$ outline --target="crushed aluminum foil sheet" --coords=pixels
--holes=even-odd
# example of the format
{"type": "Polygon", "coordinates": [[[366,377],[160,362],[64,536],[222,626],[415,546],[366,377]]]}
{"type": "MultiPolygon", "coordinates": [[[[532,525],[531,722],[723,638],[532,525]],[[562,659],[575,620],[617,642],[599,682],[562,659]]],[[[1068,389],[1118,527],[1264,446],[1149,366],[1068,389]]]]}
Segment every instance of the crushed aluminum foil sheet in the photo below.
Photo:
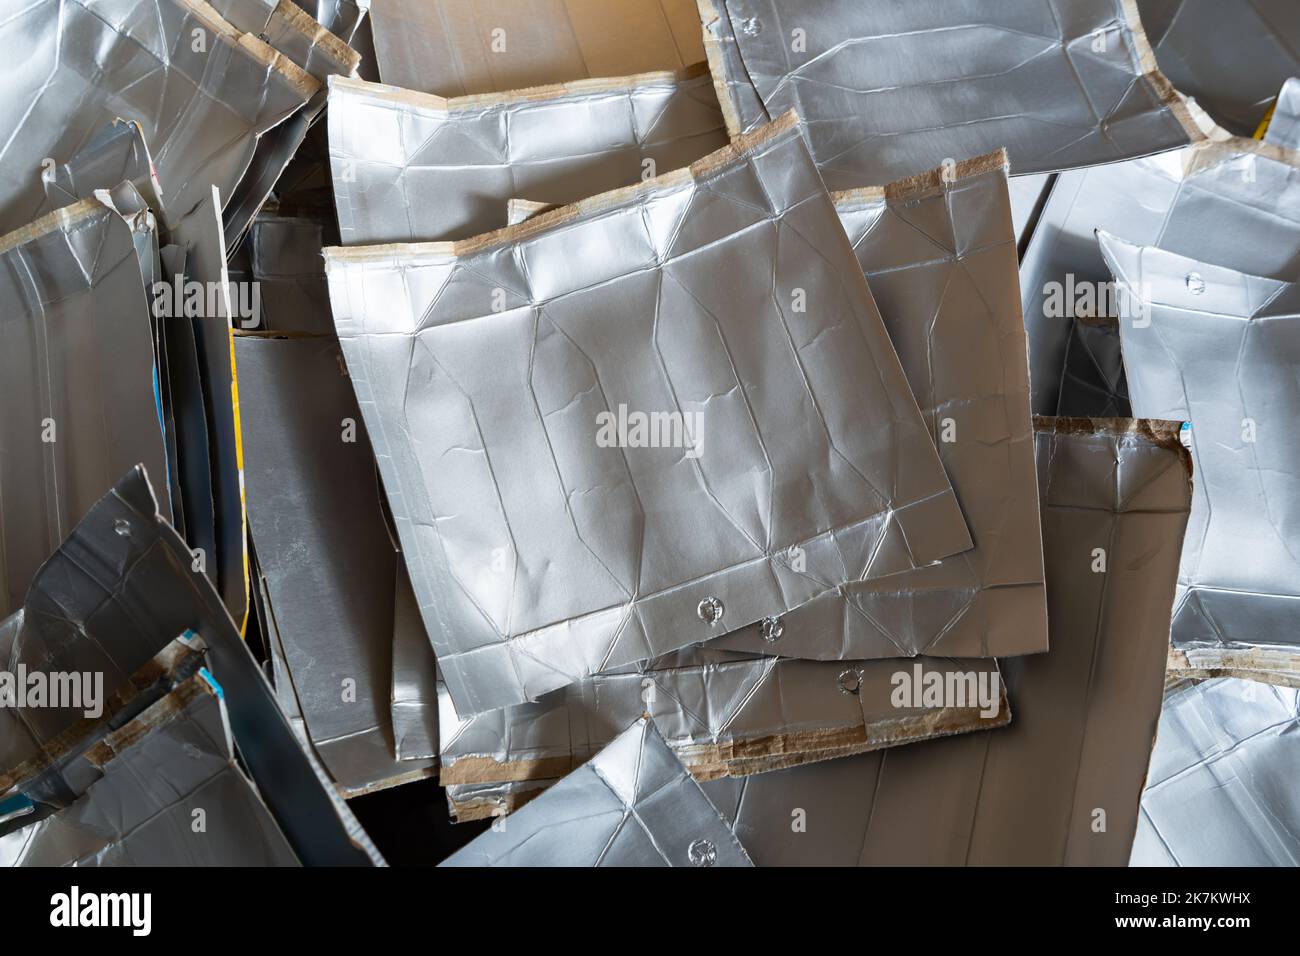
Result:
{"type": "Polygon", "coordinates": [[[1040,419],[1036,422],[1052,645],[1047,653],[1002,662],[1015,717],[1010,727],[985,734],[969,734],[766,774],[707,782],[701,786],[731,823],[757,865],[1125,865],[1137,823],[1138,806],[1161,705],[1169,617],[1191,492],[1189,463],[1171,422],[1040,419]],[[1105,549],[1106,571],[1094,574],[1098,548],[1105,549]]]}
{"type": "Polygon", "coordinates": [[[104,736],[82,758],[93,780],[82,795],[63,811],[0,837],[0,866],[297,866],[299,861],[257,791],[235,762],[233,742],[221,690],[197,674],[124,726],[104,736]]]}
{"type": "Polygon", "coordinates": [[[243,434],[249,520],[270,609],[311,743],[336,782],[348,795],[392,785],[422,767],[395,760],[390,707],[396,557],[384,524],[373,458],[336,341],[331,337],[280,339],[241,334],[234,342],[241,383],[243,434]]]}
{"type": "Polygon", "coordinates": [[[572,202],[687,165],[726,145],[728,140],[708,72],[702,67],[677,74],[663,72],[576,82],[501,94],[486,94],[450,99],[357,80],[333,79],[330,84],[328,115],[331,169],[342,244],[467,238],[505,225],[504,206],[514,195],[555,204],[572,202]]]}
{"type": "Polygon", "coordinates": [[[1184,146],[1197,137],[1198,124],[1182,99],[1159,71],[1131,0],[1021,0],[899,3],[894,0],[804,0],[797,9],[783,8],[778,0],[699,0],[708,58],[732,136],[795,108],[807,124],[812,152],[830,189],[845,189],[902,178],[954,158],[980,155],[1005,146],[1016,174],[1049,172],[1131,158],[1184,146]]]}
{"type": "Polygon", "coordinates": [[[853,253],[791,115],[689,167],[468,242],[326,249],[335,324],[375,449],[420,608],[456,707],[466,715],[528,700],[590,674],[707,640],[719,625],[740,626],[790,610],[847,581],[910,569],[972,547],[963,518],[853,253]]]}
{"type": "Polygon", "coordinates": [[[447,866],[752,866],[751,861],[721,816],[647,719],[637,720],[587,763],[442,862],[447,866]]]}
{"type": "Polygon", "coordinates": [[[1300,284],[1250,275],[1099,233],[1101,251],[1121,287],[1133,298],[1120,320],[1124,359],[1135,413],[1190,422],[1197,481],[1173,618],[1171,669],[1231,676],[1239,669],[1300,686],[1300,530],[1300,471],[1294,418],[1300,399],[1295,370],[1300,363],[1300,284]]]}
{"type": "MultiPolygon", "coordinates": [[[[96,503],[37,573],[22,608],[0,623],[0,660],[9,661],[11,672],[103,675],[102,687],[111,708],[159,652],[180,635],[195,635],[207,647],[209,669],[221,682],[240,756],[298,857],[308,865],[382,865],[383,861],[310,754],[300,746],[277,705],[274,694],[205,575],[195,568],[191,551],[161,516],[143,467],[136,466],[96,503]]],[[[0,707],[0,800],[31,786],[50,792],[49,774],[60,774],[60,762],[107,729],[101,720],[76,707],[0,707]]]]}
{"type": "Polygon", "coordinates": [[[671,748],[698,780],[743,775],[932,738],[1005,726],[1012,718],[996,662],[987,660],[863,661],[806,661],[771,657],[755,659],[711,650],[706,645],[641,667],[594,675],[530,702],[461,719],[444,688],[440,686],[441,780],[445,785],[556,778],[585,762],[642,713],[651,717],[671,748]],[[922,688],[929,681],[953,687],[963,697],[947,701],[897,696],[899,686],[922,688]]]}
{"type": "Polygon", "coordinates": [[[41,215],[91,197],[96,190],[112,188],[123,182],[130,182],[158,219],[165,219],[162,201],[162,186],[157,177],[140,123],[117,119],[94,135],[84,147],[66,162],[54,167],[42,178],[47,202],[40,211],[41,215]]]}
{"type": "Polygon", "coordinates": [[[3,573],[0,614],[18,608],[36,571],[72,527],[127,469],[141,462],[161,477],[168,472],[149,296],[135,240],[140,234],[152,240],[155,224],[147,209],[119,212],[107,191],[65,207],[0,240],[0,378],[5,384],[4,416],[0,417],[0,489],[0,569],[3,573]]]}
{"type": "Polygon", "coordinates": [[[1105,290],[1111,279],[1093,236],[1098,229],[1144,244],[1244,271],[1290,280],[1300,272],[1300,151],[1300,143],[1280,128],[1271,142],[1233,137],[1221,130],[1211,131],[1207,139],[1183,150],[1123,163],[1060,174],[1024,257],[1021,270],[1022,305],[1029,336],[1033,410],[1041,415],[1069,411],[1101,412],[1126,396],[1108,361],[1099,360],[1097,373],[1087,377],[1088,363],[1073,364],[1068,395],[1062,396],[1066,353],[1081,339],[1090,339],[1094,356],[1113,355],[1113,339],[1118,330],[1105,290]]]}
{"type": "Polygon", "coordinates": [[[9,59],[3,126],[12,131],[1,155],[9,175],[0,188],[0,230],[11,231],[32,219],[43,198],[40,181],[44,168],[72,155],[117,117],[139,122],[157,164],[167,228],[178,227],[216,184],[227,197],[247,169],[259,138],[301,108],[321,84],[257,37],[236,30],[206,4],[192,0],[165,0],[143,6],[131,0],[60,0],[30,5],[0,25],[0,43],[28,52],[26,58],[9,59]],[[184,122],[175,121],[177,104],[185,104],[184,122]]]}
{"type": "Polygon", "coordinates": [[[372,0],[297,0],[297,4],[305,10],[328,31],[350,45],[365,19],[370,9],[372,0]]]}
{"type": "Polygon", "coordinates": [[[679,69],[705,61],[698,15],[692,0],[529,0],[386,0],[372,7],[369,17],[382,81],[393,86],[447,96],[503,91],[596,77],[679,69]]]}
{"type": "Polygon", "coordinates": [[[1214,0],[1137,0],[1138,10],[1162,72],[1184,95],[1192,97],[1224,127],[1243,137],[1255,134],[1275,97],[1279,85],[1289,77],[1300,74],[1300,8],[1291,0],[1254,0],[1227,2],[1214,0]]]}
{"type": "Polygon", "coordinates": [[[1300,793],[1294,784],[1300,777],[1300,752],[1295,745],[1295,736],[1300,730],[1300,691],[1226,677],[1183,687],[1166,698],[1130,861],[1131,866],[1300,866],[1300,793]]]}
{"type": "Polygon", "coordinates": [[[1048,649],[1048,626],[1033,447],[1025,334],[1018,298],[1018,263],[1007,189],[1006,153],[1000,152],[945,166],[884,187],[835,193],[835,204],[968,523],[976,547],[932,566],[881,578],[850,582],[783,615],[779,641],[755,625],[714,642],[716,647],[801,658],[842,659],[915,656],[988,657],[1037,653],[1048,649]]]}

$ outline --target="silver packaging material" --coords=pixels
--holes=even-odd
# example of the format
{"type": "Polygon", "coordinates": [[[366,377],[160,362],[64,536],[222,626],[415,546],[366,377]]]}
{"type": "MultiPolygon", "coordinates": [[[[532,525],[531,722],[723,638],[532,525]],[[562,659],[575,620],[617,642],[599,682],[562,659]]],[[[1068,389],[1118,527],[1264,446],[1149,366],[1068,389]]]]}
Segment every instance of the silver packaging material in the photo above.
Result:
{"type": "Polygon", "coordinates": [[[1300,866],[1300,798],[1295,783],[1300,777],[1300,751],[1294,743],[1300,724],[1300,691],[1245,680],[1217,679],[1187,686],[1171,694],[1166,701],[1141,807],[1141,817],[1129,864],[1133,866],[1300,866]]]}
{"type": "Polygon", "coordinates": [[[369,12],[372,0],[297,0],[297,5],[304,9],[327,30],[349,45],[353,45],[353,40],[369,12]]]}
{"type": "Polygon", "coordinates": [[[443,862],[448,866],[752,866],[749,858],[721,816],[646,718],[633,723],[590,761],[443,862]]]}
{"type": "Polygon", "coordinates": [[[1281,682],[1300,683],[1300,561],[1294,544],[1300,537],[1300,452],[1293,423],[1300,401],[1295,369],[1300,362],[1300,286],[1292,282],[1263,278],[1100,234],[1101,251],[1120,285],[1133,298],[1121,318],[1121,337],[1134,412],[1189,422],[1197,479],[1173,620],[1173,667],[1232,675],[1236,669],[1271,674],[1281,682]]]}
{"type": "Polygon", "coordinates": [[[1002,665],[1016,717],[1009,727],[989,733],[970,734],[767,774],[702,784],[758,865],[1126,865],[1137,822],[1139,802],[1161,705],[1169,616],[1191,494],[1188,456],[1177,440],[1177,423],[1043,419],[1037,433],[1052,648],[1045,654],[1009,659],[1002,665]]]}
{"type": "Polygon", "coordinates": [[[698,780],[744,775],[932,738],[1005,726],[1012,719],[996,662],[987,660],[865,661],[804,661],[772,657],[755,659],[711,650],[706,646],[637,668],[597,674],[531,702],[462,719],[440,686],[441,780],[445,785],[561,777],[596,753],[642,713],[651,717],[671,748],[698,780]],[[953,688],[952,699],[922,697],[924,687],[953,688]]]}
{"type": "Polygon", "coordinates": [[[119,213],[107,191],[56,211],[0,240],[0,378],[5,384],[4,414],[0,421],[0,488],[4,489],[0,527],[0,613],[7,614],[19,606],[38,567],[124,471],[141,462],[159,476],[167,476],[167,463],[149,297],[135,240],[140,235],[152,241],[155,220],[147,210],[119,213]]]}
{"type": "Polygon", "coordinates": [[[554,204],[569,203],[687,165],[726,145],[728,139],[707,70],[702,67],[676,74],[663,72],[584,81],[499,94],[485,94],[449,99],[356,80],[334,79],[330,84],[328,119],[331,169],[342,244],[463,239],[506,225],[504,206],[514,195],[554,204]]]}
{"type": "Polygon", "coordinates": [[[876,0],[805,0],[795,9],[783,9],[779,0],[698,0],[709,61],[732,136],[795,108],[808,125],[812,153],[830,189],[845,189],[902,178],[954,158],[980,155],[1005,146],[1016,174],[1049,172],[1148,155],[1188,144],[1197,136],[1197,123],[1179,95],[1158,70],[1132,0],[1002,0],[998,3],[876,0]]]}
{"type": "Polygon", "coordinates": [[[233,741],[220,688],[205,676],[194,676],[126,725],[104,736],[83,758],[95,778],[83,795],[63,811],[0,838],[0,866],[297,866],[299,861],[254,787],[235,762],[233,741]]]}
{"type": "Polygon", "coordinates": [[[402,761],[436,759],[439,755],[439,710],[436,659],[420,617],[418,605],[404,565],[398,560],[394,603],[392,649],[392,682],[390,700],[390,715],[393,728],[395,757],[402,761]]]}
{"type": "Polygon", "coordinates": [[[1300,74],[1300,8],[1291,0],[1249,0],[1245,2],[1207,2],[1203,0],[1137,0],[1137,7],[1162,72],[1184,95],[1192,97],[1224,127],[1243,137],[1255,134],[1275,97],[1279,85],[1289,77],[1300,74]]]}
{"type": "Polygon", "coordinates": [[[112,188],[123,182],[130,182],[157,217],[165,218],[161,196],[164,191],[155,171],[140,123],[118,119],[102,129],[69,161],[53,168],[42,178],[47,200],[41,215],[91,197],[96,190],[112,188]]]}
{"type": "Polygon", "coordinates": [[[241,384],[245,469],[250,527],[265,582],[269,607],[311,743],[341,790],[349,794],[377,789],[422,767],[396,762],[390,708],[396,558],[384,524],[374,463],[336,341],[331,338],[274,339],[241,334],[235,341],[241,384]]]}
{"type": "Polygon", "coordinates": [[[801,658],[846,659],[932,655],[988,658],[1046,651],[1048,633],[1024,328],[1018,300],[1018,264],[1007,190],[1006,154],[1000,152],[940,168],[888,186],[834,194],[835,204],[968,523],[976,548],[915,571],[849,583],[784,615],[779,640],[755,625],[717,641],[716,647],[801,658]]]}
{"type": "Polygon", "coordinates": [[[16,793],[60,794],[69,791],[63,779],[67,759],[97,740],[155,662],[154,657],[181,635],[205,645],[209,669],[222,684],[241,758],[298,857],[308,865],[372,865],[384,862],[341,800],[333,793],[313,757],[301,748],[276,703],[273,692],[205,575],[195,565],[191,551],[160,515],[144,469],[136,467],[91,508],[35,576],[22,608],[0,623],[0,660],[8,661],[10,673],[73,674],[95,681],[106,704],[101,714],[90,713],[73,698],[60,707],[40,706],[39,699],[0,709],[0,800],[16,793]]]}
{"type": "Polygon", "coordinates": [[[2,156],[11,174],[0,188],[0,231],[10,231],[31,220],[43,198],[39,183],[43,169],[74,154],[104,127],[118,117],[139,122],[155,159],[169,228],[177,226],[216,184],[227,197],[250,163],[259,138],[301,108],[321,84],[262,40],[239,31],[199,0],[164,0],[144,7],[132,0],[62,0],[28,6],[0,27],[0,45],[22,54],[7,57],[8,93],[3,110],[3,126],[10,131],[2,156]],[[174,119],[183,104],[183,120],[174,119]]]}
{"type": "Polygon", "coordinates": [[[527,802],[555,784],[557,780],[530,780],[475,784],[452,784],[445,787],[451,820],[457,824],[504,816],[514,812],[527,802]]]}
{"type": "Polygon", "coordinates": [[[1032,235],[1055,180],[1055,175],[1038,174],[1037,175],[1019,176],[1011,180],[1008,185],[1013,221],[1018,249],[1022,255],[1032,235]]]}
{"type": "Polygon", "coordinates": [[[385,0],[372,6],[370,18],[382,82],[395,86],[445,96],[495,92],[597,77],[665,70],[676,70],[705,61],[699,19],[692,0],[605,0],[578,2],[563,0],[385,0]]]}
{"type": "Polygon", "coordinates": [[[467,715],[529,700],[595,672],[656,656],[792,609],[848,581],[917,567],[972,547],[964,520],[834,208],[812,164],[793,114],[689,167],[468,242],[326,249],[326,261],[336,326],[373,443],[425,624],[457,709],[467,715]]]}
{"type": "Polygon", "coordinates": [[[1022,305],[1029,336],[1033,410],[1037,413],[1103,412],[1124,395],[1111,360],[1118,328],[1108,287],[1111,279],[1093,236],[1098,228],[1139,243],[1256,274],[1292,280],[1300,270],[1300,151],[1283,124],[1269,142],[1233,137],[1221,130],[1212,130],[1206,139],[1186,149],[1144,159],[1059,174],[1024,258],[1021,270],[1022,305]],[[1083,341],[1085,354],[1070,356],[1071,372],[1063,387],[1067,354],[1083,341]],[[1098,357],[1098,368],[1089,374],[1088,353],[1098,357]]]}
{"type": "Polygon", "coordinates": [[[1294,148],[1296,143],[1300,143],[1300,78],[1291,77],[1283,86],[1274,106],[1264,137],[1265,142],[1284,147],[1294,148]]]}

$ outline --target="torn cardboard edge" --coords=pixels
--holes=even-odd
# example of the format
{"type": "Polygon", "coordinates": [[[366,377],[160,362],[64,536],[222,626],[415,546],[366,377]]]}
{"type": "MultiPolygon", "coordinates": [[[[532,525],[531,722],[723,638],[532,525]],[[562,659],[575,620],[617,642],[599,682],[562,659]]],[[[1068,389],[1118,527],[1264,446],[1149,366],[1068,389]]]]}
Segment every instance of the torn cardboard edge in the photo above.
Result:
{"type": "Polygon", "coordinates": [[[1010,164],[1006,148],[1001,148],[986,154],[944,165],[883,185],[875,185],[831,192],[831,197],[837,206],[923,198],[941,194],[949,189],[957,180],[966,179],[1001,170],[1009,173],[1010,164]]]}
{"type": "Polygon", "coordinates": [[[750,156],[752,152],[801,124],[793,109],[772,122],[744,135],[734,138],[731,143],[686,167],[668,172],[633,185],[617,189],[542,213],[521,223],[508,226],[464,240],[326,247],[323,252],[327,261],[362,263],[372,261],[385,261],[400,256],[424,256],[448,260],[468,257],[500,246],[525,240],[549,229],[584,216],[594,215],[665,187],[672,188],[704,179],[715,169],[750,156]]]}
{"type": "Polygon", "coordinates": [[[307,100],[322,87],[321,83],[287,56],[253,34],[242,32],[219,14],[217,10],[204,0],[173,0],[178,6],[193,13],[198,21],[267,70],[281,74],[293,90],[307,100]]]}
{"type": "Polygon", "coordinates": [[[279,0],[272,17],[280,17],[287,28],[298,34],[312,48],[320,49],[350,75],[354,75],[361,61],[361,54],[315,19],[308,11],[290,0],[279,0]]]}
{"type": "Polygon", "coordinates": [[[1300,652],[1268,647],[1225,647],[1170,647],[1166,674],[1172,679],[1201,680],[1224,677],[1230,677],[1300,689],[1300,652]]]}

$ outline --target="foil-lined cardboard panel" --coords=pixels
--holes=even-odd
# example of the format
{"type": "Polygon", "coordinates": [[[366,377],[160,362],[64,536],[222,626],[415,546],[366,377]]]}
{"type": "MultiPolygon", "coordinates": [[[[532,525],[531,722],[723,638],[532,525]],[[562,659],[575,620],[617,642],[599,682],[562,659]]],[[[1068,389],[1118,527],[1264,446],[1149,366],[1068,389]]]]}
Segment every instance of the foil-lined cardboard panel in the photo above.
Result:
{"type": "Polygon", "coordinates": [[[1187,149],[1129,162],[1059,174],[1023,260],[1021,272],[1022,302],[1029,339],[1034,412],[1044,414],[1074,412],[1099,414],[1128,397],[1109,360],[1118,331],[1111,278],[1094,240],[1097,229],[1140,243],[1252,273],[1291,280],[1300,268],[1300,152],[1294,151],[1300,143],[1279,128],[1276,140],[1263,143],[1214,130],[1207,140],[1187,149]],[[1085,355],[1072,355],[1070,372],[1064,372],[1068,353],[1083,339],[1091,343],[1100,362],[1090,371],[1085,355]]]}
{"type": "Polygon", "coordinates": [[[445,787],[450,817],[454,823],[472,822],[507,815],[512,813],[556,783],[556,780],[528,780],[478,784],[450,784],[445,787]]]}
{"type": "Polygon", "coordinates": [[[812,152],[830,189],[845,189],[902,178],[954,158],[980,155],[1005,146],[1016,174],[1050,172],[1147,155],[1186,145],[1198,136],[1198,124],[1180,96],[1158,71],[1132,0],[1003,0],[997,3],[897,2],[890,0],[806,0],[793,10],[774,0],[698,0],[709,61],[732,136],[795,108],[807,124],[812,152]]]}
{"type": "Polygon", "coordinates": [[[445,866],[752,866],[751,861],[719,813],[647,719],[637,720],[587,763],[444,861],[445,866]]]}
{"type": "Polygon", "coordinates": [[[1300,362],[1300,287],[1296,283],[1259,277],[1100,234],[1101,253],[1130,300],[1120,320],[1124,359],[1135,413],[1188,421],[1197,480],[1173,617],[1171,669],[1232,675],[1239,669],[1300,684],[1300,509],[1300,453],[1293,424],[1300,401],[1295,368],[1300,362]]]}
{"type": "Polygon", "coordinates": [[[0,111],[5,129],[11,130],[2,154],[5,166],[11,173],[0,188],[0,230],[12,230],[31,220],[41,203],[40,179],[46,162],[69,158],[118,117],[139,122],[156,162],[168,228],[179,225],[216,184],[227,197],[249,165],[260,137],[300,109],[321,84],[261,39],[236,29],[206,4],[192,0],[164,0],[146,7],[129,0],[61,0],[30,5],[0,26],[0,42],[28,56],[7,61],[9,95],[0,111]],[[174,115],[180,103],[186,107],[183,123],[174,115]]]}
{"type": "Polygon", "coordinates": [[[1300,78],[1292,77],[1287,80],[1277,98],[1263,138],[1264,142],[1286,148],[1295,148],[1300,142],[1300,78]]]}
{"type": "Polygon", "coordinates": [[[739,776],[932,738],[1005,726],[1012,718],[996,662],[987,660],[861,661],[806,661],[769,657],[757,659],[712,651],[706,646],[641,667],[595,675],[531,702],[461,719],[444,687],[440,687],[441,779],[445,785],[556,778],[585,762],[642,713],[651,717],[660,733],[697,780],[739,776]],[[953,689],[950,698],[939,694],[945,688],[953,689]]]}
{"type": "Polygon", "coordinates": [[[716,647],[801,658],[842,659],[936,655],[960,657],[1010,656],[1047,650],[1048,630],[1030,412],[1025,333],[1018,300],[1016,247],[1007,189],[1006,156],[1001,152],[946,166],[888,186],[834,194],[837,213],[848,234],[967,521],[976,547],[932,566],[888,576],[850,582],[784,615],[778,641],[755,625],[717,641],[716,647]]]}
{"type": "Polygon", "coordinates": [[[149,292],[135,241],[139,236],[154,243],[155,221],[147,209],[120,213],[107,191],[64,207],[0,239],[0,378],[4,383],[3,414],[0,419],[0,573],[0,613],[7,614],[19,606],[39,566],[125,471],[140,462],[164,479],[168,468],[149,292]]]}
{"type": "Polygon", "coordinates": [[[1169,617],[1190,497],[1190,465],[1171,422],[1039,419],[1037,442],[1052,643],[1047,654],[1008,659],[1001,665],[1016,714],[1010,727],[987,733],[962,735],[769,774],[702,784],[758,865],[1125,865],[1138,821],[1138,807],[1161,705],[1169,617]]]}
{"type": "Polygon", "coordinates": [[[235,340],[241,383],[249,521],[275,626],[309,738],[333,778],[346,794],[378,789],[423,767],[396,761],[390,712],[396,559],[384,522],[373,458],[336,341],[332,337],[281,339],[242,335],[235,340]]]}
{"type": "Polygon", "coordinates": [[[726,145],[727,135],[707,70],[699,68],[678,73],[663,72],[569,83],[497,95],[485,94],[449,99],[356,80],[331,80],[329,99],[330,161],[341,240],[345,245],[402,241],[461,239],[507,225],[503,206],[514,195],[554,204],[569,203],[687,165],[726,145]]]}
{"type": "Polygon", "coordinates": [[[1165,702],[1146,788],[1142,796],[1140,821],[1129,864],[1135,866],[1300,866],[1300,796],[1294,783],[1300,778],[1300,752],[1293,739],[1300,727],[1300,691],[1244,680],[1225,678],[1189,685],[1172,693],[1165,702]]]}
{"type": "Polygon", "coordinates": [[[372,7],[370,18],[382,82],[395,86],[445,96],[495,92],[582,79],[663,70],[677,70],[704,61],[700,24],[693,0],[513,0],[386,0],[372,7]]]}
{"type": "Polygon", "coordinates": [[[205,677],[196,675],[124,726],[104,736],[83,758],[95,779],[75,802],[60,812],[0,837],[0,866],[298,866],[298,859],[256,790],[235,762],[233,741],[221,692],[205,677]]]}
{"type": "Polygon", "coordinates": [[[907,570],[971,548],[966,525],[860,270],[792,115],[689,167],[468,242],[326,249],[335,324],[372,440],[419,604],[452,697],[464,715],[522,702],[600,670],[654,657],[791,609],[854,579],[907,570]]]}
{"type": "Polygon", "coordinates": [[[1162,72],[1184,94],[1195,99],[1219,124],[1240,136],[1254,135],[1275,99],[1279,85],[1288,78],[1300,74],[1300,9],[1290,0],[1251,0],[1245,3],[1196,0],[1138,0],[1136,5],[1162,72]]]}
{"type": "Polygon", "coordinates": [[[221,683],[240,757],[297,856],[307,865],[370,865],[384,862],[341,800],[333,792],[313,757],[300,746],[278,707],[273,692],[218,597],[187,546],[160,515],[144,469],[136,467],[91,508],[36,575],[22,608],[0,623],[0,658],[30,673],[100,675],[104,713],[89,713],[74,700],[60,700],[61,706],[0,707],[0,799],[32,790],[43,794],[55,788],[67,760],[112,729],[108,722],[128,697],[159,653],[181,635],[200,640],[206,649],[209,670],[221,683]]]}
{"type": "Polygon", "coordinates": [[[283,333],[306,333],[334,337],[334,327],[330,311],[329,295],[322,256],[323,237],[331,227],[320,218],[263,213],[252,224],[244,247],[249,253],[248,276],[256,285],[261,303],[256,330],[283,333]]]}

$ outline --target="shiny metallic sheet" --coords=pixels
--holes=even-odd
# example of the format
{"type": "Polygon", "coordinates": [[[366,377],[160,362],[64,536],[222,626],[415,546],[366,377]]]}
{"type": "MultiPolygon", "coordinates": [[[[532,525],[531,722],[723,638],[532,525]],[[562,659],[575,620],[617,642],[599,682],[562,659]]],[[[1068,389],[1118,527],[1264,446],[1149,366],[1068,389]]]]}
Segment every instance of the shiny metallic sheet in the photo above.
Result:
{"type": "Polygon", "coordinates": [[[461,239],[504,226],[506,200],[517,196],[554,204],[569,203],[687,165],[727,144],[727,136],[708,72],[701,68],[677,74],[659,73],[577,82],[499,95],[487,94],[448,99],[358,80],[334,79],[330,85],[328,117],[331,167],[341,240],[346,245],[399,241],[461,239]]]}
{"type": "Polygon", "coordinates": [[[0,381],[4,381],[4,414],[0,418],[0,586],[0,614],[18,608],[36,572],[74,526],[126,470],[141,462],[163,479],[167,468],[161,409],[156,399],[157,376],[149,294],[134,240],[138,234],[154,235],[155,222],[147,210],[120,214],[105,191],[57,211],[0,240],[0,381]]]}
{"type": "Polygon", "coordinates": [[[1270,143],[1235,137],[1215,129],[1194,146],[1159,156],[1060,174],[1023,260],[1021,271],[1022,304],[1029,337],[1033,408],[1036,413],[1078,412],[1101,413],[1111,406],[1119,391],[1109,363],[1080,383],[1078,364],[1068,384],[1073,394],[1062,397],[1063,369],[1071,339],[1090,336],[1090,330],[1074,330],[1076,312],[1086,322],[1106,319],[1105,310],[1095,305],[1095,291],[1111,279],[1093,236],[1098,228],[1132,241],[1256,274],[1292,279],[1300,272],[1300,161],[1299,142],[1281,126],[1270,143]]]}
{"type": "Polygon", "coordinates": [[[933,741],[773,773],[701,784],[759,865],[1123,865],[1127,862],[1162,698],[1169,615],[1191,492],[1186,454],[1177,443],[1175,423],[1041,419],[1037,436],[1052,645],[1047,653],[1002,662],[1015,715],[1009,728],[933,741]],[[1096,548],[1106,549],[1107,570],[1095,574],[1096,548]]]}
{"type": "Polygon", "coordinates": [[[776,0],[699,0],[709,61],[732,135],[796,108],[809,127],[813,153],[830,189],[844,189],[906,177],[952,158],[970,157],[1006,147],[1016,174],[1049,172],[1152,154],[1187,144],[1196,125],[1178,94],[1159,73],[1132,0],[911,0],[806,0],[793,7],[776,0]]]}
{"type": "Polygon", "coordinates": [[[0,837],[0,866],[298,866],[298,859],[256,789],[237,764],[224,701],[205,679],[196,675],[123,727],[108,734],[85,755],[85,763],[96,779],[71,806],[32,825],[0,837]],[[196,813],[202,813],[203,830],[195,831],[196,813]]]}
{"type": "Polygon", "coordinates": [[[1185,687],[1168,696],[1163,710],[1130,862],[1131,866],[1300,866],[1300,750],[1294,743],[1300,728],[1300,691],[1245,680],[1217,679],[1185,687]]]}
{"type": "MultiPolygon", "coordinates": [[[[527,700],[603,669],[653,657],[796,607],[851,580],[908,570],[971,547],[964,521],[850,246],[791,115],[690,167],[469,242],[326,249],[334,318],[375,450],[421,610],[456,708],[467,715],[527,700]],[[622,416],[628,410],[700,417],[682,447],[600,447],[597,415],[622,416]]],[[[614,446],[633,438],[610,427],[604,435],[614,446]]]]}
{"type": "Polygon", "coordinates": [[[144,6],[132,0],[58,0],[30,5],[0,25],[0,43],[27,56],[6,58],[7,95],[0,110],[0,124],[10,131],[1,157],[9,174],[0,185],[0,232],[18,228],[32,219],[43,198],[39,183],[45,160],[65,161],[116,118],[139,121],[156,163],[168,227],[177,226],[216,184],[227,197],[244,173],[261,136],[301,108],[320,83],[260,39],[235,29],[206,4],[190,0],[164,0],[144,6]]]}
{"type": "Polygon", "coordinates": [[[752,866],[750,859],[721,816],[655,730],[651,722],[643,718],[631,725],[590,761],[443,862],[447,866],[752,866]]]}
{"type": "Polygon", "coordinates": [[[753,626],[719,640],[716,647],[801,658],[844,659],[915,656],[996,657],[1042,652],[1049,645],[1031,421],[1025,335],[1018,300],[1016,247],[1007,190],[1006,157],[1000,152],[947,166],[889,186],[833,194],[836,206],[970,528],[975,548],[926,568],[847,584],[784,615],[781,640],[773,642],[753,626]]]}
{"type": "Polygon", "coordinates": [[[1131,291],[1134,301],[1121,318],[1121,336],[1132,404],[1137,414],[1189,421],[1197,487],[1179,577],[1172,633],[1175,660],[1190,670],[1272,672],[1283,682],[1300,683],[1300,470],[1300,446],[1293,423],[1300,405],[1300,284],[1263,278],[1100,234],[1101,251],[1118,282],[1131,291]]]}

